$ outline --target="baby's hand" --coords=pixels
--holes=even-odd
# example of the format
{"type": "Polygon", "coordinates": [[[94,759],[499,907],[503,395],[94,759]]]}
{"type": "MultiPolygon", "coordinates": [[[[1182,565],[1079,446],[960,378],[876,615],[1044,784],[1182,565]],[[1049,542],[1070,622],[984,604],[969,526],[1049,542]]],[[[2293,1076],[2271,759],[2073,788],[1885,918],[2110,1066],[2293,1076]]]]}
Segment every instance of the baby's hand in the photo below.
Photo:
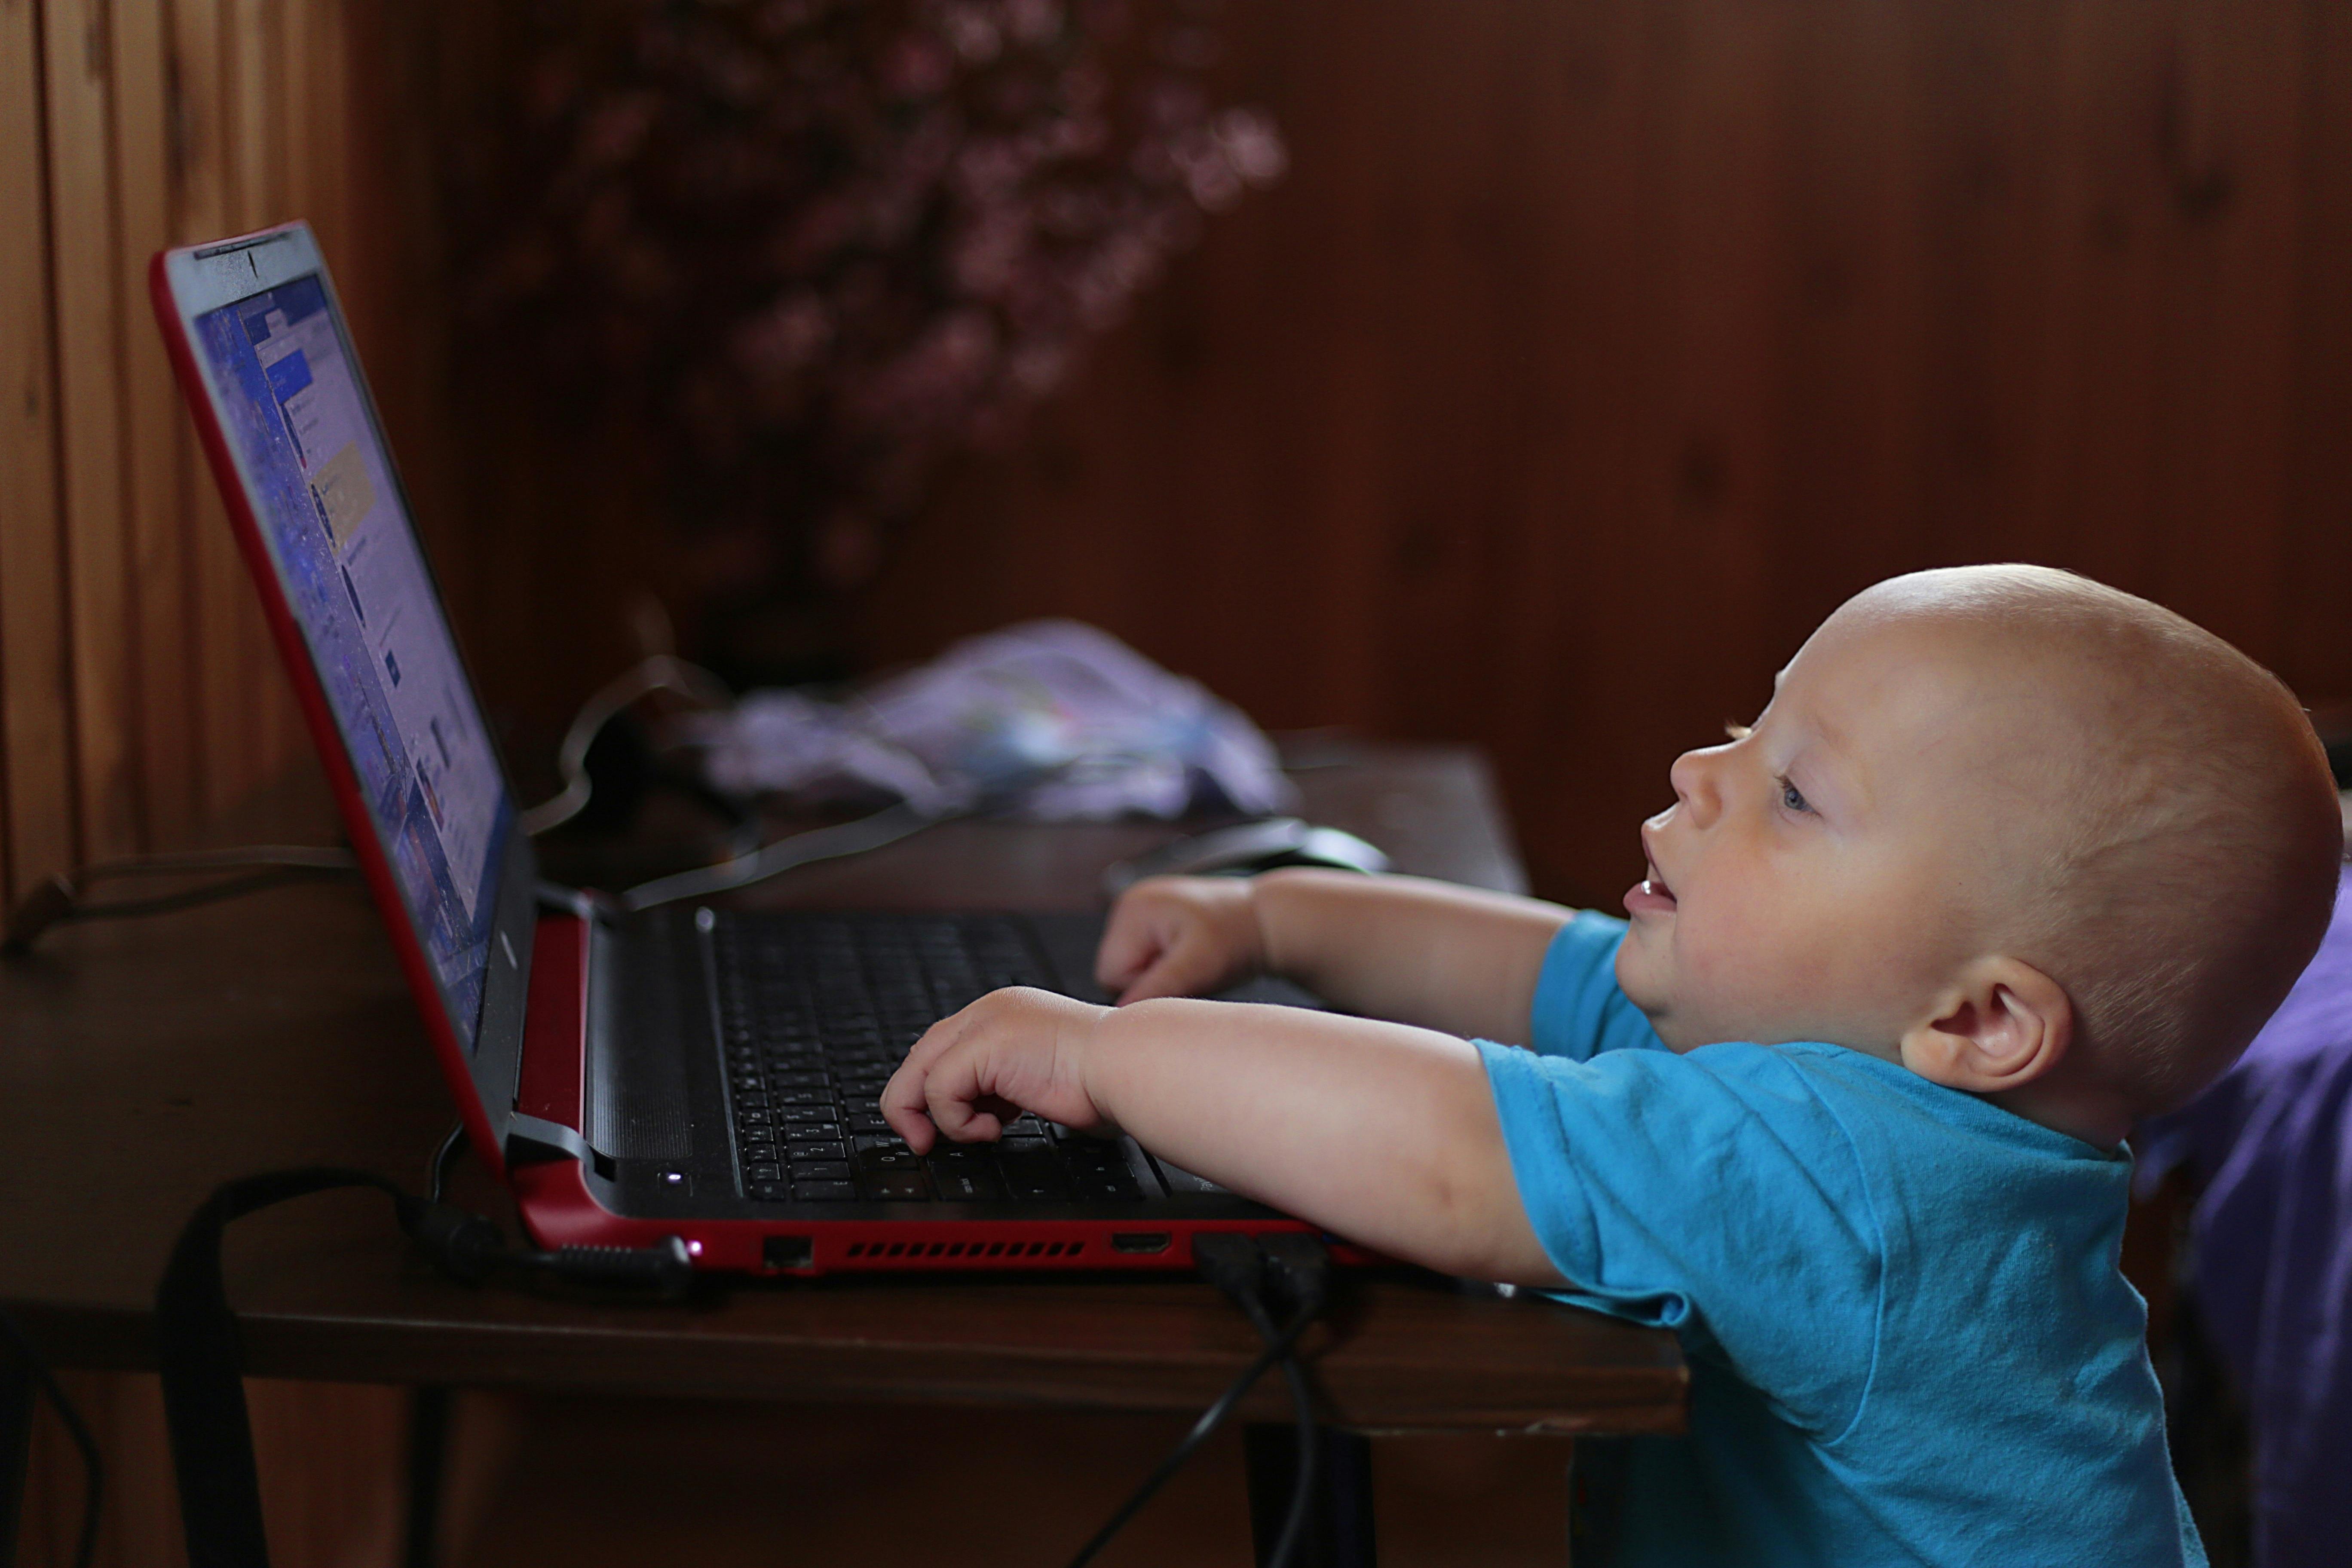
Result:
{"type": "Polygon", "coordinates": [[[879,1097],[882,1115],[917,1153],[928,1152],[940,1134],[958,1142],[996,1139],[1011,1119],[1024,1110],[1081,1131],[1112,1131],[1088,1093],[1084,1078],[1084,1057],[1096,1025],[1110,1010],[1041,990],[1011,987],[989,994],[925,1032],[879,1097]]]}
{"type": "Polygon", "coordinates": [[[1113,910],[1097,957],[1097,981],[1123,1005],[1155,997],[1213,994],[1260,973],[1265,966],[1264,945],[1247,880],[1204,877],[1160,877],[1140,881],[1123,894],[1113,910]]]}

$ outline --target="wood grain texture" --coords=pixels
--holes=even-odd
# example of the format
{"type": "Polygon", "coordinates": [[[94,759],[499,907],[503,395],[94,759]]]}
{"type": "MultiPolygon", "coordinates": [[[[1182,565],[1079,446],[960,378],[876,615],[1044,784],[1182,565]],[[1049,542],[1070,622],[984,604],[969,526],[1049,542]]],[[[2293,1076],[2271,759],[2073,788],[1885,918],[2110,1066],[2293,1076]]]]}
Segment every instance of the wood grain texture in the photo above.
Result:
{"type": "Polygon", "coordinates": [[[59,419],[50,266],[43,39],[38,9],[28,0],[0,0],[0,212],[11,216],[0,227],[0,736],[5,738],[7,861],[12,889],[73,864],[76,838],[71,732],[72,706],[58,468],[59,419]]]}
{"type": "Polygon", "coordinates": [[[135,739],[145,842],[152,846],[185,843],[202,820],[202,795],[197,772],[194,668],[189,647],[189,553],[178,477],[184,414],[147,300],[147,258],[172,243],[176,125],[163,0],[110,0],[114,163],[120,249],[111,263],[121,319],[123,473],[128,506],[131,620],[125,637],[135,665],[135,739]]]}
{"type": "Polygon", "coordinates": [[[79,854],[85,858],[114,858],[136,850],[142,837],[136,766],[136,705],[123,431],[124,317],[120,298],[111,43],[104,0],[46,0],[42,7],[50,204],[49,233],[59,418],[66,616],[70,645],[72,766],[79,800],[79,854]]]}
{"type": "MultiPolygon", "coordinates": [[[[2352,572],[2352,24],[2319,0],[1762,5],[1684,0],[1437,7],[1256,3],[1228,10],[1232,88],[1279,114],[1295,152],[1288,183],[1219,220],[1011,459],[967,466],[857,612],[868,663],[928,655],[954,635],[1048,611],[1094,618],[1282,726],[1337,722],[1375,734],[1477,738],[1496,756],[1543,888],[1606,901],[1632,866],[1630,823],[1663,798],[1664,761],[1760,700],[1766,674],[1837,599],[1878,574],[1931,562],[2018,555],[2068,563],[2177,605],[2273,664],[2315,700],[2352,696],[2341,596],[2352,572]]],[[[457,384],[423,125],[463,118],[466,9],[317,0],[16,0],[11,204],[44,219],[10,234],[10,373],[37,388],[11,411],[10,516],[7,549],[8,814],[19,876],[92,846],[179,840],[301,746],[211,489],[179,425],[132,284],[145,248],[311,207],[334,258],[425,530],[505,729],[541,734],[626,651],[625,605],[667,573],[645,454],[567,446],[508,387],[457,384]],[[58,324],[114,343],[119,385],[88,391],[92,357],[49,344],[58,324]],[[457,412],[478,425],[461,465],[448,459],[457,412]]]]}
{"type": "Polygon", "coordinates": [[[2324,0],[2078,0],[2008,7],[1916,0],[1737,5],[1719,0],[1621,0],[1574,8],[1519,0],[1462,8],[1299,0],[1226,7],[1229,80],[1283,123],[1294,161],[1285,184],[1219,218],[1010,459],[971,463],[914,529],[862,612],[868,662],[926,657],[954,637],[1039,613],[1093,618],[1277,726],[1341,723],[1372,734],[1475,739],[1496,756],[1539,889],[1606,904],[1639,872],[1633,826],[1667,799],[1666,763],[1761,704],[1770,672],[1837,602],[1881,575],[1930,564],[2018,557],[2074,567],[2170,605],[2238,643],[2316,702],[2351,696],[2352,342],[2352,24],[2324,0]]]}

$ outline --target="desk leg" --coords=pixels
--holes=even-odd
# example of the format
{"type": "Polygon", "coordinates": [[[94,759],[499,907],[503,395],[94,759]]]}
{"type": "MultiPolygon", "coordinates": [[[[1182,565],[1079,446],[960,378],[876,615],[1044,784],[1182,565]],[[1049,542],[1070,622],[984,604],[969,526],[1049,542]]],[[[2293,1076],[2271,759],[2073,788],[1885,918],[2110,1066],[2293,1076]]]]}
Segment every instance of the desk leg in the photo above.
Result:
{"type": "Polygon", "coordinates": [[[414,1390],[408,1437],[407,1468],[407,1504],[403,1568],[435,1568],[437,1554],[440,1516],[452,1408],[452,1394],[446,1386],[422,1384],[414,1390]]]}
{"type": "MultiPolygon", "coordinates": [[[[1318,1452],[1318,1474],[1302,1539],[1288,1568],[1375,1568],[1376,1556],[1370,1438],[1356,1434],[1319,1426],[1316,1430],[1318,1452]]],[[[1255,1560],[1262,1566],[1268,1563],[1289,1512],[1297,1470],[1298,1435],[1295,1425],[1268,1423],[1248,1425],[1244,1434],[1245,1459],[1255,1560]]]]}
{"type": "Polygon", "coordinates": [[[29,1451],[36,1386],[29,1369],[0,1343],[0,1568],[15,1568],[23,1521],[23,1510],[28,1477],[29,1451]]]}

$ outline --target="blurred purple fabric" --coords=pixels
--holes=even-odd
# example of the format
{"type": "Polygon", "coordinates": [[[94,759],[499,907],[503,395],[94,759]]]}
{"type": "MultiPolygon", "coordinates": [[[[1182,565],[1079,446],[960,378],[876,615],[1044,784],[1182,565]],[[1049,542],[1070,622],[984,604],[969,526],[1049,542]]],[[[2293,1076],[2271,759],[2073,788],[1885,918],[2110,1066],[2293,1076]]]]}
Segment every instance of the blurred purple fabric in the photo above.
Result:
{"type": "Polygon", "coordinates": [[[2144,1127],[2135,1141],[2145,1182],[2185,1163],[2204,1186],[2193,1215],[2192,1290],[2211,1340],[2246,1399],[2253,1435],[2254,1562],[2263,1568],[2340,1568],[2352,1559],[2352,874],[2348,871],[2324,944],[2281,1008],[2234,1068],[2189,1107],[2144,1127]]]}

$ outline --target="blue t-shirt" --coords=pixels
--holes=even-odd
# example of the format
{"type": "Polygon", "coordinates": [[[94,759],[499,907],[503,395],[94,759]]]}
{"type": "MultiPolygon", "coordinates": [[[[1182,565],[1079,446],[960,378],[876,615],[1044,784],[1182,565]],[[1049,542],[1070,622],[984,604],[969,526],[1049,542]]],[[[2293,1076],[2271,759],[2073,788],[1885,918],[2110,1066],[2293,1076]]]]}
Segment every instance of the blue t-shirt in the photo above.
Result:
{"type": "Polygon", "coordinates": [[[2168,1463],[2160,1394],[2144,1347],[2145,1304],[2117,1269],[2131,1162],[1857,1051],[1824,1044],[1717,1044],[1677,1055],[1665,1047],[1613,978],[1624,922],[1585,912],[1566,926],[1549,951],[1533,1004],[1533,1052],[1481,1042],[1520,1194],[1570,1302],[1676,1332],[1692,1367],[1689,1435],[1633,1440],[1618,1554],[1624,1564],[2203,1564],[2205,1558],[2168,1463]]]}

